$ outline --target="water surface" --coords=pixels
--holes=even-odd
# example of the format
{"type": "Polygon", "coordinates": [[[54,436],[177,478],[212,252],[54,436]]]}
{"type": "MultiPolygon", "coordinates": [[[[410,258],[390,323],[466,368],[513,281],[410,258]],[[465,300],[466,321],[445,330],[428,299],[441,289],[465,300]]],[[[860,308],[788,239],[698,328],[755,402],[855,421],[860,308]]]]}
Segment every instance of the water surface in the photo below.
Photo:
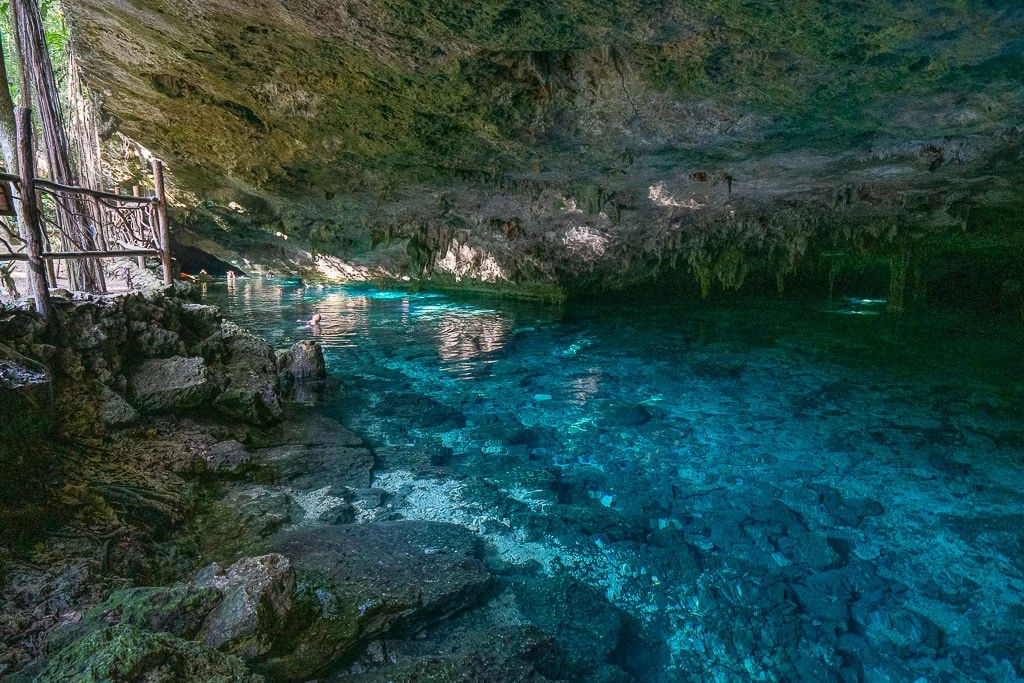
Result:
{"type": "Polygon", "coordinates": [[[315,334],[343,391],[321,408],[368,439],[378,458],[375,486],[394,493],[394,516],[461,523],[479,533],[502,560],[552,575],[569,574],[599,589],[652,644],[651,650],[617,655],[638,677],[649,681],[834,680],[894,681],[1015,680],[1024,675],[1024,408],[1021,330],[1010,322],[946,316],[896,322],[883,313],[884,302],[854,299],[825,302],[740,301],[714,306],[656,301],[549,308],[454,299],[448,296],[245,281],[211,287],[209,297],[229,317],[281,347],[315,334]],[[302,325],[315,312],[324,318],[318,330],[302,325]]]}

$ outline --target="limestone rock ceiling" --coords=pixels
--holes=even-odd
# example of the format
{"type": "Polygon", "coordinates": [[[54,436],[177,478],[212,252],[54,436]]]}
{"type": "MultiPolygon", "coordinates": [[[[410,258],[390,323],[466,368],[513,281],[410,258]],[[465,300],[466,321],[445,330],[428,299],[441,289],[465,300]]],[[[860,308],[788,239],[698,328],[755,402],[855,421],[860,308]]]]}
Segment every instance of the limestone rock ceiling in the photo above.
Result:
{"type": "Polygon", "coordinates": [[[725,285],[720,262],[730,250],[753,252],[786,244],[773,267],[788,270],[812,246],[845,242],[862,252],[878,243],[932,243],[975,230],[977,248],[996,249],[1017,233],[1024,148],[1024,6],[1010,0],[848,0],[707,0],[522,2],[511,0],[64,0],[85,75],[122,131],[172,162],[180,183],[203,198],[258,209],[274,230],[297,236],[319,252],[359,258],[403,238],[413,275],[438,267],[457,276],[560,280],[585,272],[614,272],[625,279],[656,269],[666,256],[681,255],[695,270],[710,265],[725,285]]]}

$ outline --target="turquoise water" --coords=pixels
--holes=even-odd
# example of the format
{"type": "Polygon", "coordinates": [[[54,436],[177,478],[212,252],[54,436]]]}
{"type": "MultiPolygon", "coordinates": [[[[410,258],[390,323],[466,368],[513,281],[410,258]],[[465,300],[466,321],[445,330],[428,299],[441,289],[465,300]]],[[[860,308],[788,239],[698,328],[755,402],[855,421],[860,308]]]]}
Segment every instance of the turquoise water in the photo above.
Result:
{"type": "MultiPolygon", "coordinates": [[[[312,288],[256,281],[210,287],[209,298],[231,318],[281,347],[315,334],[343,390],[318,407],[367,438],[378,460],[374,486],[391,493],[390,517],[447,521],[471,528],[487,542],[498,566],[533,568],[539,574],[572,576],[596,588],[626,615],[634,646],[617,648],[613,658],[643,681],[843,680],[898,681],[1017,680],[1024,675],[1024,368],[1020,326],[972,317],[924,318],[898,323],[883,313],[885,302],[853,299],[830,302],[737,301],[716,306],[667,302],[648,295],[629,303],[545,308],[362,289],[312,288]],[[315,312],[324,316],[319,330],[300,324],[315,312]]],[[[357,524],[378,514],[367,509],[357,524]]]]}

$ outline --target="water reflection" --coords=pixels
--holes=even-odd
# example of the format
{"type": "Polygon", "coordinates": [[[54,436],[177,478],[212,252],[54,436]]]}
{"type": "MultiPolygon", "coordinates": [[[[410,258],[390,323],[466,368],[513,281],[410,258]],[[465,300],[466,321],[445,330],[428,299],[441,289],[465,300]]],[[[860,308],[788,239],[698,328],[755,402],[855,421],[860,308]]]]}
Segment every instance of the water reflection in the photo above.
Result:
{"type": "Polygon", "coordinates": [[[435,354],[442,367],[455,379],[467,379],[477,376],[482,366],[492,363],[508,343],[515,326],[513,318],[495,311],[455,302],[436,294],[413,294],[360,289],[312,287],[284,287],[281,282],[254,280],[227,283],[225,289],[213,288],[211,299],[225,306],[233,319],[267,337],[271,343],[282,346],[311,336],[320,338],[328,353],[355,348],[369,341],[387,358],[400,358],[425,352],[435,354]],[[321,316],[317,325],[309,324],[315,315],[321,316]]]}
{"type": "Polygon", "coordinates": [[[443,316],[438,323],[436,329],[438,344],[438,354],[442,361],[449,363],[449,369],[460,375],[467,372],[474,370],[478,361],[489,363],[494,361],[495,354],[505,348],[513,326],[511,321],[496,314],[474,314],[463,311],[452,311],[443,316]]]}

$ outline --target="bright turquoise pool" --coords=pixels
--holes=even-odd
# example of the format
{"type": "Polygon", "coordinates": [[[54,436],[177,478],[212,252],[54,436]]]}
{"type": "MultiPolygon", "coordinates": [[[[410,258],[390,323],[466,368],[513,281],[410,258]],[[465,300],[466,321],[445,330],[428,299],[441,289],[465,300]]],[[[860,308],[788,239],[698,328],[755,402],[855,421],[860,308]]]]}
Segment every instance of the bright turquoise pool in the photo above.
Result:
{"type": "Polygon", "coordinates": [[[1018,680],[1024,673],[1024,361],[1019,325],[974,319],[929,318],[896,324],[878,302],[845,300],[829,305],[739,301],[718,307],[657,301],[547,308],[362,289],[309,288],[256,281],[210,287],[209,297],[227,316],[281,347],[314,334],[300,322],[319,312],[324,318],[317,335],[342,392],[319,407],[368,439],[377,457],[375,486],[392,494],[391,517],[445,521],[469,527],[488,543],[496,562],[549,575],[567,574],[597,588],[625,614],[645,652],[619,648],[613,656],[639,679],[655,681],[832,680],[898,681],[1018,680]]]}

